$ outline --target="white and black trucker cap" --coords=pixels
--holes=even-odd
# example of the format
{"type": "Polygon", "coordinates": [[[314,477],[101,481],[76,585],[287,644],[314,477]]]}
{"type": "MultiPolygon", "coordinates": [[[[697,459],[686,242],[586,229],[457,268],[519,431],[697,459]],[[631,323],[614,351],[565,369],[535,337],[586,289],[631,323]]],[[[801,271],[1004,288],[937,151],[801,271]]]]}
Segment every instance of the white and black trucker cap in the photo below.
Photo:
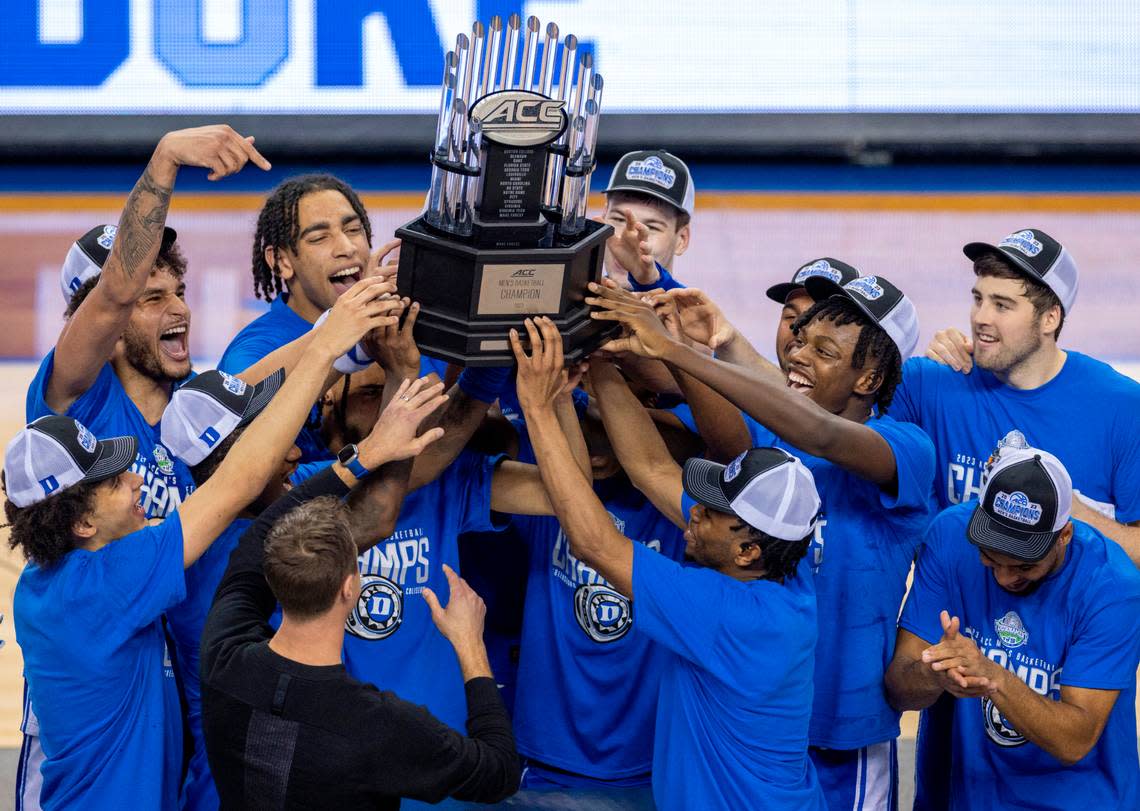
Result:
{"type": "Polygon", "coordinates": [[[821,504],[812,473],[795,457],[778,447],[752,448],[726,465],[699,458],[690,458],[683,467],[683,488],[690,497],[702,504],[718,511],[735,515],[750,526],[772,537],[788,541],[799,541],[813,532],[820,518],[821,504]]]}
{"type": "Polygon", "coordinates": [[[1033,279],[1049,287],[1058,297],[1067,316],[1075,303],[1079,284],[1079,276],[1076,264],[1063,245],[1039,229],[1022,229],[1009,235],[996,245],[980,242],[969,243],[963,247],[964,254],[973,261],[987,253],[996,254],[1033,279]]]}
{"type": "Polygon", "coordinates": [[[1072,484],[1069,474],[1059,460],[1050,453],[1031,447],[1004,446],[997,449],[991,458],[989,472],[967,531],[969,540],[976,545],[1030,563],[1040,561],[1051,549],[1060,531],[1071,518],[1072,484]]]}
{"type": "Polygon", "coordinates": [[[790,281],[776,284],[768,288],[765,295],[770,299],[780,304],[784,304],[792,292],[805,289],[805,282],[808,278],[819,277],[829,279],[840,286],[861,276],[860,272],[854,267],[842,261],[829,257],[823,257],[811,261],[797,269],[790,281]]]}
{"type": "Polygon", "coordinates": [[[80,422],[69,417],[50,415],[39,418],[22,429],[8,444],[5,455],[5,476],[8,498],[16,507],[27,507],[44,500],[57,492],[84,482],[98,482],[116,476],[129,468],[136,458],[138,440],[132,435],[99,440],[80,422]]]}
{"type": "Polygon", "coordinates": [[[615,167],[604,193],[624,191],[646,194],[663,200],[691,217],[694,211],[695,190],[688,167],[680,158],[664,150],[643,150],[627,153],[621,157],[615,167]]]}
{"type": "Polygon", "coordinates": [[[254,386],[216,369],[198,375],[175,391],[163,414],[161,422],[161,441],[173,455],[192,467],[205,459],[219,443],[239,427],[253,420],[268,404],[281,386],[285,378],[284,369],[278,370],[254,386]]]}
{"type": "Polygon", "coordinates": [[[919,328],[917,310],[909,298],[883,276],[864,276],[853,279],[841,285],[823,276],[815,276],[804,279],[804,287],[816,302],[832,296],[840,296],[849,299],[875,323],[886,332],[898,348],[903,361],[910,357],[919,340],[919,328]]]}
{"type": "MultiPolygon", "coordinates": [[[[117,231],[117,225],[104,224],[95,226],[72,244],[61,268],[61,289],[65,302],[70,302],[72,296],[86,280],[100,273],[110,254],[117,231]]],[[[177,237],[175,230],[165,226],[163,236],[163,249],[173,244],[177,237]]]]}

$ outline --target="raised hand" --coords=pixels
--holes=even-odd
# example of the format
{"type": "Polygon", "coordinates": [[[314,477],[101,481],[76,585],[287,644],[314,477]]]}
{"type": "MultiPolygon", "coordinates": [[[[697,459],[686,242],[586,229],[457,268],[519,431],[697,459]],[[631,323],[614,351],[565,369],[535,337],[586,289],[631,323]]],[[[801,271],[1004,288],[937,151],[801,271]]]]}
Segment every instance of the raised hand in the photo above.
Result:
{"type": "Polygon", "coordinates": [[[607,240],[606,249],[611,259],[638,282],[643,285],[653,283],[659,276],[648,242],[649,232],[648,227],[639,222],[631,209],[620,207],[615,210],[625,221],[623,227],[615,227],[615,233],[607,240]]]}
{"type": "Polygon", "coordinates": [[[652,305],[631,293],[619,289],[611,283],[607,284],[590,283],[589,290],[595,295],[584,298],[587,305],[601,308],[590,313],[593,319],[620,322],[625,330],[623,336],[609,341],[600,348],[607,352],[631,352],[643,357],[661,358],[676,341],[662,323],[652,305]]]}
{"type": "Polygon", "coordinates": [[[228,125],[221,124],[174,131],[163,136],[156,149],[156,157],[168,159],[176,166],[196,166],[210,169],[208,180],[215,181],[238,172],[250,161],[263,170],[271,170],[271,165],[253,145],[255,138],[251,136],[242,136],[228,125]]]}
{"type": "Polygon", "coordinates": [[[340,357],[354,347],[370,330],[398,324],[398,316],[390,313],[400,311],[403,302],[396,298],[382,298],[386,294],[395,292],[395,283],[365,278],[356,283],[339,297],[325,319],[314,328],[314,341],[319,341],[336,357],[340,357]]]}
{"type": "Polygon", "coordinates": [[[945,690],[958,698],[985,697],[997,690],[994,668],[1001,668],[984,656],[972,639],[959,633],[960,621],[958,617],[951,617],[945,609],[939,614],[943,632],[939,643],[923,651],[922,659],[939,678],[945,690]]]}
{"type": "Polygon", "coordinates": [[[527,318],[524,322],[530,345],[530,355],[524,350],[518,331],[512,328],[509,334],[510,343],[518,365],[516,388],[519,401],[525,412],[551,405],[568,384],[569,376],[564,364],[562,337],[556,325],[548,317],[542,316],[535,319],[527,318]]]}
{"type": "Polygon", "coordinates": [[[430,444],[443,436],[444,428],[435,427],[417,436],[418,429],[423,420],[446,402],[448,396],[443,393],[443,382],[429,384],[428,377],[414,380],[404,380],[390,402],[386,405],[369,435],[357,445],[362,465],[373,470],[385,463],[417,456],[430,444]]]}
{"type": "Polygon", "coordinates": [[[431,588],[425,587],[422,593],[430,609],[433,621],[441,633],[458,651],[476,646],[482,646],[483,631],[486,608],[483,600],[449,565],[443,564],[443,571],[447,579],[451,597],[446,607],[441,606],[437,596],[431,588]]]}
{"type": "Polygon", "coordinates": [[[736,337],[736,329],[727,319],[717,304],[704,292],[696,288],[677,288],[661,294],[656,298],[667,298],[675,304],[682,330],[689,339],[715,350],[731,342],[736,337]]]}
{"type": "Polygon", "coordinates": [[[967,373],[971,371],[973,363],[973,342],[957,329],[953,328],[947,328],[937,332],[926,349],[924,356],[940,364],[948,366],[958,372],[967,373]]]}
{"type": "Polygon", "coordinates": [[[413,332],[420,305],[406,297],[400,300],[400,307],[393,314],[399,317],[403,313],[403,323],[397,322],[372,331],[366,335],[362,343],[367,355],[380,364],[387,374],[404,379],[413,379],[418,376],[421,363],[421,354],[415,341],[413,332]]]}

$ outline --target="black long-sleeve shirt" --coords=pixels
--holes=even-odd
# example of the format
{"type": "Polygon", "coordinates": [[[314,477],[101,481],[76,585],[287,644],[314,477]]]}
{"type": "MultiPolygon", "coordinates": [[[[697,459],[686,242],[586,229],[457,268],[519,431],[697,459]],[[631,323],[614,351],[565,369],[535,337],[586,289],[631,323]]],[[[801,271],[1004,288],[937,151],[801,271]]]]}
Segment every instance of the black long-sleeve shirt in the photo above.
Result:
{"type": "Polygon", "coordinates": [[[420,707],[349,677],[343,666],[309,666],[281,657],[267,646],[273,632],[267,621],[277,603],[263,575],[264,540],[276,520],[298,504],[323,495],[343,497],[348,490],[330,468],[287,493],[266,511],[241,538],[215,596],[202,638],[201,675],[204,731],[210,767],[224,808],[243,809],[397,809],[402,796],[434,802],[450,796],[469,801],[496,802],[516,792],[519,782],[519,765],[510,720],[492,678],[473,678],[466,683],[468,737],[464,737],[420,707]]]}

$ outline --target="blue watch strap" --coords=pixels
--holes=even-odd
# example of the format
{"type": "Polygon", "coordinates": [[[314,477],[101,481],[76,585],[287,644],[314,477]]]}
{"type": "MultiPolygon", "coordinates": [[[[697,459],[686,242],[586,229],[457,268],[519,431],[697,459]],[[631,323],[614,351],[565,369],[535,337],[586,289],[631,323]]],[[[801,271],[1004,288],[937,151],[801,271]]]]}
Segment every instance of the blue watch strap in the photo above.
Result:
{"type": "Polygon", "coordinates": [[[361,464],[358,457],[354,455],[344,466],[358,479],[362,479],[368,476],[372,472],[361,464]]]}

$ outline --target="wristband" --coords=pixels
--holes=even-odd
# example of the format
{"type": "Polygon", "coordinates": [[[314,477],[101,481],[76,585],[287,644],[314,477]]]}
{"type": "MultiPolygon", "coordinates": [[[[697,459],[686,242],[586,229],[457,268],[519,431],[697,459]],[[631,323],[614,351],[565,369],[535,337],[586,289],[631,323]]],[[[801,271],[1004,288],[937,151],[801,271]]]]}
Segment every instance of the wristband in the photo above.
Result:
{"type": "Polygon", "coordinates": [[[501,395],[510,389],[512,377],[512,367],[466,367],[458,378],[458,385],[460,389],[474,399],[492,404],[501,395]]]}
{"type": "MultiPolygon", "coordinates": [[[[364,350],[362,344],[358,343],[346,353],[335,360],[333,366],[339,373],[347,375],[360,372],[368,368],[373,362],[364,350]]],[[[326,310],[318,319],[311,329],[315,330],[325,322],[331,310],[326,310]]]]}

